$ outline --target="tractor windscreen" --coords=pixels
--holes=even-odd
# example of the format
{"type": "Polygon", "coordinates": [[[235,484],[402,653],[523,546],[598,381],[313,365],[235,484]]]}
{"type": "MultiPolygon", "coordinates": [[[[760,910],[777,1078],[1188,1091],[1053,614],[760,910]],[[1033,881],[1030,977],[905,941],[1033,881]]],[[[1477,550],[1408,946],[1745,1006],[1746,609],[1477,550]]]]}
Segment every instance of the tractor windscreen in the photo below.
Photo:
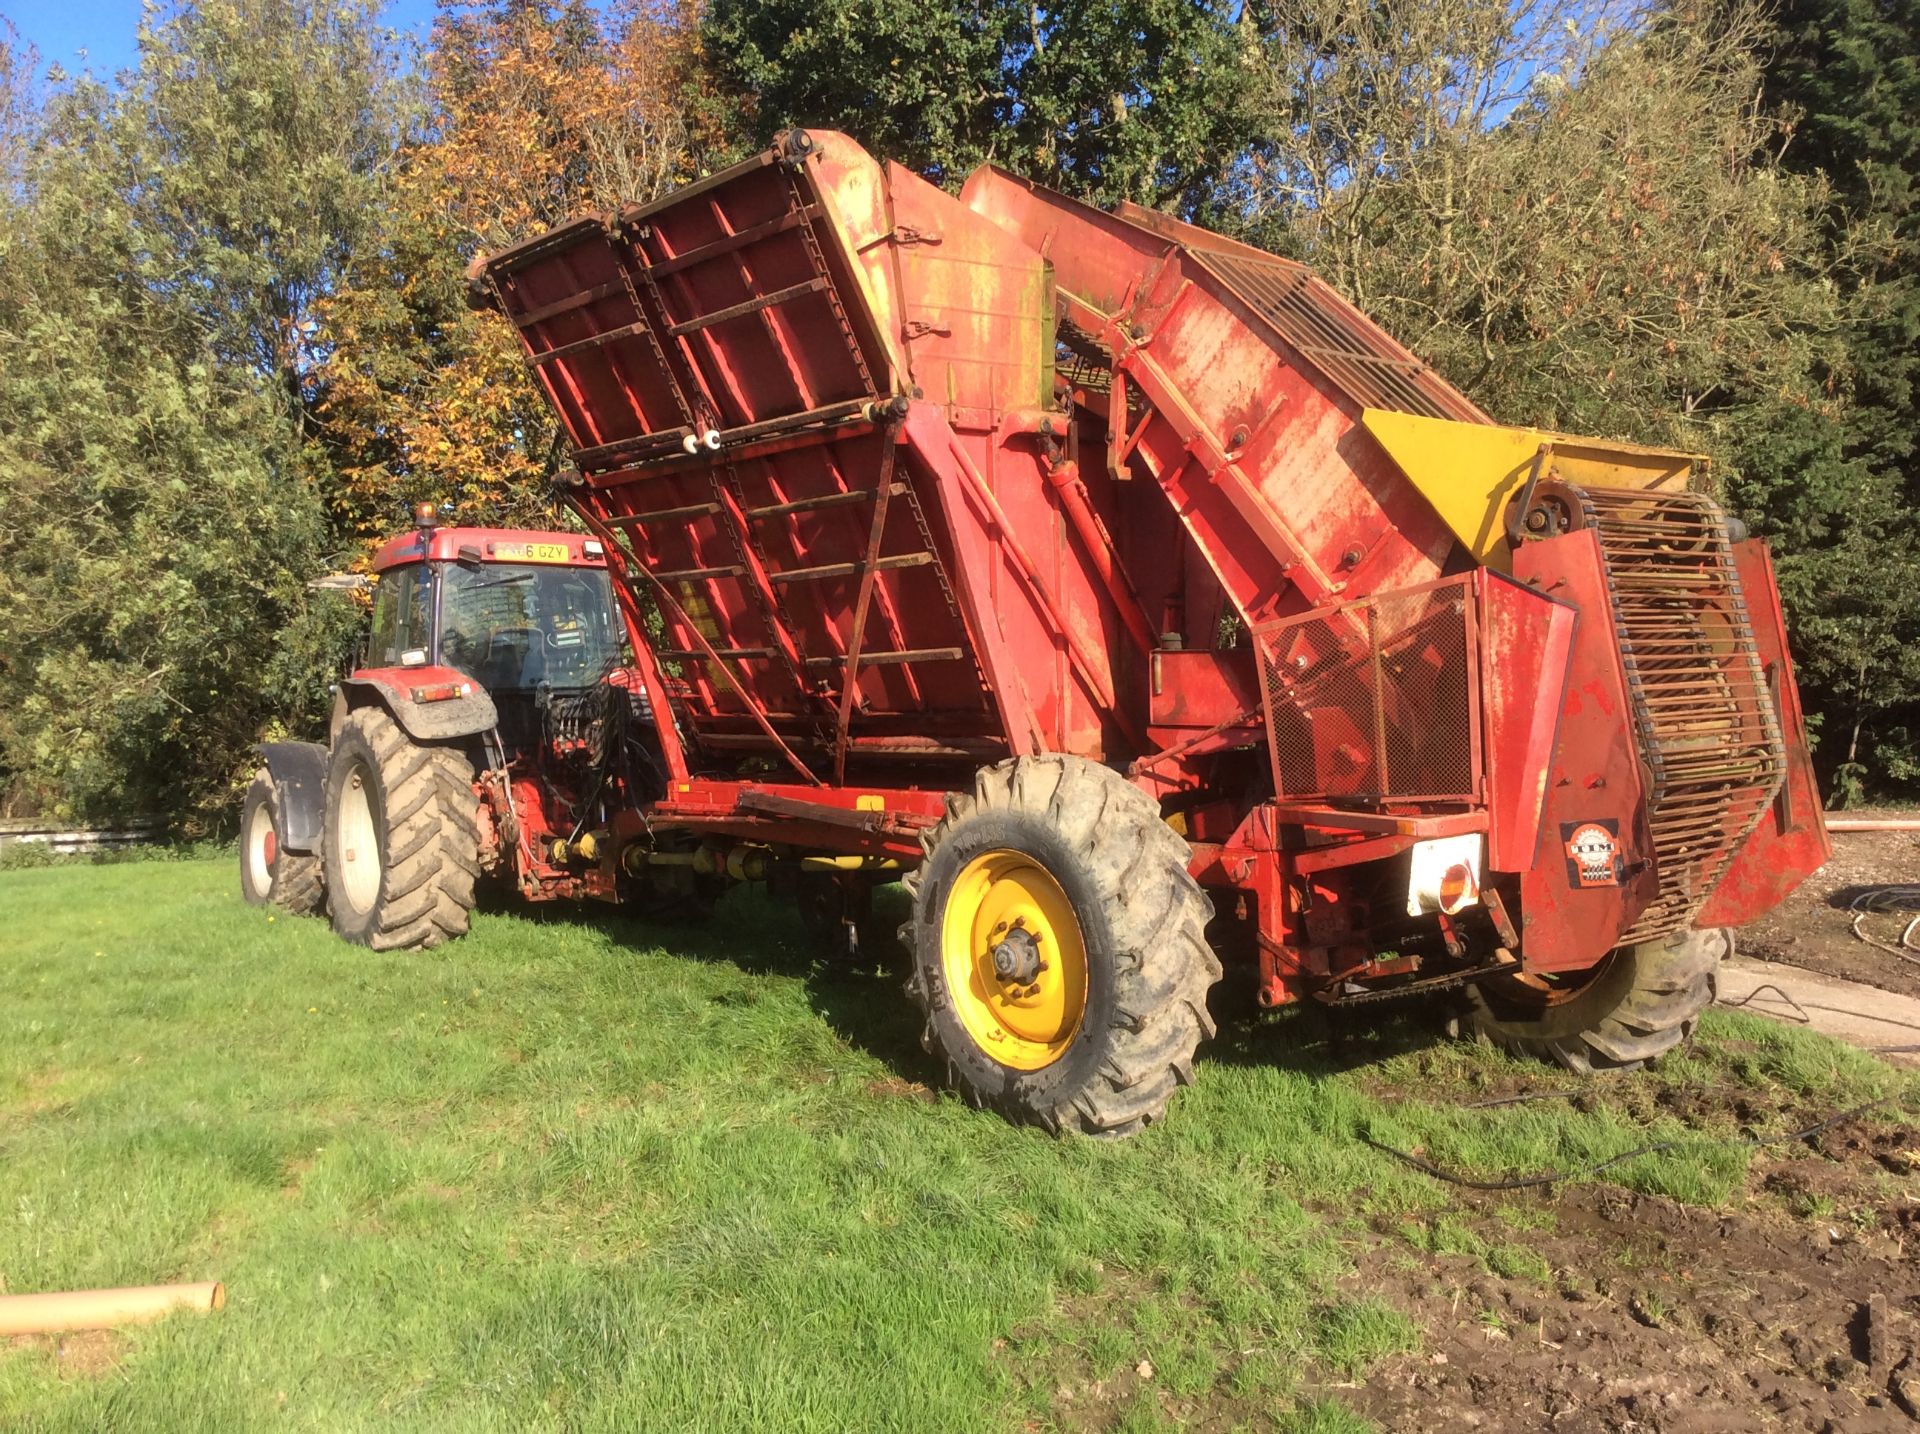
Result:
{"type": "Polygon", "coordinates": [[[619,629],[608,576],[604,569],[491,564],[473,569],[450,563],[443,569],[440,621],[439,661],[469,674],[490,692],[533,689],[545,685],[562,688],[591,686],[624,661],[624,633],[619,629]]]}

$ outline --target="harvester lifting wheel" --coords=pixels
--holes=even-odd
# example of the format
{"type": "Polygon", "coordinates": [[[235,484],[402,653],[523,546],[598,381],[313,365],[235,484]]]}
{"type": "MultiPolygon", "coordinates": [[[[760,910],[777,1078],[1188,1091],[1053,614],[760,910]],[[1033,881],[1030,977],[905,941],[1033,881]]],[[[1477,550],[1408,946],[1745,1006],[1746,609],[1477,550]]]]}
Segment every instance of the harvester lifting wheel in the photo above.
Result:
{"type": "Polygon", "coordinates": [[[313,914],[321,908],[326,895],[321,860],[317,855],[293,852],[284,848],[277,790],[270,774],[264,767],[255,773],[246,795],[241,814],[240,864],[242,897],[251,905],[273,905],[297,915],[313,914]]]}
{"type": "Polygon", "coordinates": [[[1731,931],[1718,929],[1684,931],[1614,951],[1580,981],[1533,984],[1507,977],[1469,990],[1469,1032],[1513,1052],[1549,1060],[1581,1075],[1638,1069],[1689,1039],[1701,1013],[1716,997],[1718,964],[1733,953],[1731,931]]]}
{"type": "Polygon", "coordinates": [[[429,948],[468,931],[478,871],[478,804],[470,761],[455,748],[415,743],[384,710],[368,707],[349,714],[337,733],[328,765],[324,846],[328,902],[335,931],[344,938],[376,949],[429,948]]]}
{"type": "Polygon", "coordinates": [[[915,909],[902,934],[914,956],[909,990],[926,1012],[925,1044],[944,1062],[950,1081],[975,1102],[1051,1129],[1110,1135],[1129,1134],[1160,1118],[1175,1089],[1191,1081],[1194,1050],[1214,1030],[1205,999],[1222,968],[1203,937],[1211,903],[1188,874],[1189,847],[1163,823],[1155,803],[1111,770],[1079,757],[1050,755],[1003,762],[978,773],[973,794],[949,797],[946,817],[923,838],[926,860],[906,881],[915,909]]]}

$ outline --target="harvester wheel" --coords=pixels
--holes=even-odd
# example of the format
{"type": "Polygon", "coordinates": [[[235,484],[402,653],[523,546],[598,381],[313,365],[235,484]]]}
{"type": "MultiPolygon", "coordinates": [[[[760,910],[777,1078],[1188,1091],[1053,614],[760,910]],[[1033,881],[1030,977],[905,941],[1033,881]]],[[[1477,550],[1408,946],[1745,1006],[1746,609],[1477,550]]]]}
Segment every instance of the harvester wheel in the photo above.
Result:
{"type": "Polygon", "coordinates": [[[908,990],[926,1013],[925,1046],[944,1061],[949,1081],[976,1103],[1055,1130],[1125,1136],[1160,1118],[1175,1089],[1191,1082],[1194,1050],[1214,1029],[1205,998],[1222,969],[1203,937],[1212,905],[1188,873],[1189,847],[1162,820],[1155,803],[1111,770],[1080,758],[1051,755],[1007,761],[979,772],[972,795],[949,795],[945,818],[921,838],[927,858],[906,880],[914,912],[900,934],[914,956],[908,990]]]}
{"type": "Polygon", "coordinates": [[[241,894],[250,905],[273,905],[297,915],[315,914],[324,903],[325,889],[320,856],[291,852],[284,847],[276,786],[268,770],[262,767],[255,773],[243,803],[240,838],[241,894]]]}
{"type": "Polygon", "coordinates": [[[348,715],[337,734],[328,765],[324,846],[328,901],[335,930],[342,938],[377,949],[432,947],[468,931],[478,872],[478,804],[470,761],[456,749],[415,743],[384,710],[364,707],[348,715]]]}
{"type": "Polygon", "coordinates": [[[1469,990],[1469,1031],[1515,1053],[1549,1060],[1579,1074],[1636,1070],[1690,1038],[1700,1013],[1715,1000],[1719,962],[1732,954],[1733,942],[1729,929],[1688,930],[1614,951],[1581,983],[1560,991],[1547,991],[1510,979],[1486,983],[1469,990]]]}

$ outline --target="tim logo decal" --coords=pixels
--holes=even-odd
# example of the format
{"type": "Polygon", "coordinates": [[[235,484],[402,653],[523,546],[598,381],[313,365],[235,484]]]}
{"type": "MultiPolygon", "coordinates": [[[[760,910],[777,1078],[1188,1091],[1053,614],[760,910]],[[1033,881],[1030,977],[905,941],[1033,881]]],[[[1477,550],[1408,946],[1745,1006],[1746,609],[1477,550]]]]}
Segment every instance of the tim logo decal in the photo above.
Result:
{"type": "Polygon", "coordinates": [[[1563,848],[1567,858],[1569,881],[1579,888],[1609,887],[1619,885],[1621,868],[1617,819],[1600,819],[1561,824],[1563,848]]]}

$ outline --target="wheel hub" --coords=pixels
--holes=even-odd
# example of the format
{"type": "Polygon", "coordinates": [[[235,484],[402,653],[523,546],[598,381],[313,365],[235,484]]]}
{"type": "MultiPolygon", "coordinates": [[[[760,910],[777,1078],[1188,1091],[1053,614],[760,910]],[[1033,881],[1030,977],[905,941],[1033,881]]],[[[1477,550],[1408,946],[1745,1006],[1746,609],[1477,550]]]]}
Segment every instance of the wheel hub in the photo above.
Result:
{"type": "Polygon", "coordinates": [[[1004,938],[992,946],[990,953],[993,968],[1003,984],[1022,986],[1032,983],[1045,968],[1035,936],[1018,920],[1004,938]]]}
{"type": "Polygon", "coordinates": [[[942,925],[941,960],[955,1013],[980,1049],[1002,1064],[1021,1070],[1037,1070],[1060,1058],[1078,1033],[1087,1005],[1089,963],[1078,917],[1059,882],[1038,859],[1022,851],[1003,849],[985,852],[963,865],[948,895],[942,925]]]}

